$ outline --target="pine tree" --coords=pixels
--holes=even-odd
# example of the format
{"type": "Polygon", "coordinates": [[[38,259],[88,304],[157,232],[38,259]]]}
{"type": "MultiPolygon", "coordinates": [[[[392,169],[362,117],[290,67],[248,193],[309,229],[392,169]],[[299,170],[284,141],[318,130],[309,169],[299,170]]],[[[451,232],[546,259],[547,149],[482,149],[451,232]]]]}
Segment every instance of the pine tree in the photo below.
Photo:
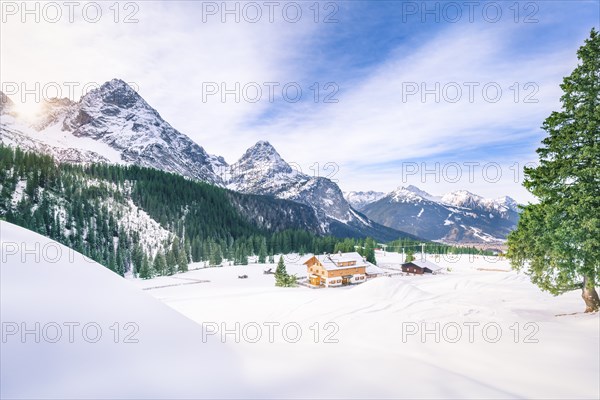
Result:
{"type": "Polygon", "coordinates": [[[241,245],[240,256],[240,264],[243,265],[248,265],[248,254],[247,249],[245,244],[244,243],[241,245]]]}
{"type": "Polygon", "coordinates": [[[117,272],[117,269],[115,256],[114,252],[110,251],[109,250],[108,263],[108,268],[111,270],[115,272],[117,272]]]}
{"type": "Polygon", "coordinates": [[[366,259],[367,261],[371,263],[376,264],[375,253],[375,241],[371,238],[367,238],[365,242],[363,255],[366,259]]]}
{"type": "Polygon", "coordinates": [[[276,270],[275,275],[275,285],[282,287],[290,287],[296,285],[297,277],[294,275],[288,275],[285,264],[282,256],[280,256],[276,270]]]}
{"type": "Polygon", "coordinates": [[[148,279],[152,278],[152,270],[151,270],[149,261],[147,256],[144,253],[139,271],[139,277],[143,279],[148,279]]]}
{"type": "Polygon", "coordinates": [[[177,260],[175,255],[173,251],[169,249],[166,253],[166,274],[168,275],[172,275],[175,273],[177,265],[177,260]]]}
{"type": "Polygon", "coordinates": [[[157,275],[165,275],[166,269],[166,262],[165,257],[161,251],[159,251],[155,258],[154,263],[154,269],[157,275]]]}
{"type": "Polygon", "coordinates": [[[192,258],[191,243],[187,237],[184,243],[184,250],[187,261],[188,262],[192,262],[192,258]]]}
{"type": "Polygon", "coordinates": [[[261,240],[258,257],[258,263],[264,264],[265,262],[266,264],[267,251],[266,238],[263,237],[261,240]]]}
{"type": "Polygon", "coordinates": [[[116,272],[123,277],[126,269],[126,265],[124,255],[123,256],[124,251],[121,246],[119,246],[116,253],[116,262],[115,260],[116,272]]]}
{"type": "Polygon", "coordinates": [[[411,262],[415,259],[414,255],[414,251],[412,249],[408,249],[406,253],[406,257],[404,262],[407,263],[411,262]]]}
{"type": "Polygon", "coordinates": [[[587,312],[600,310],[600,300],[595,288],[600,284],[600,80],[600,34],[593,28],[589,37],[576,53],[580,62],[570,76],[564,78],[561,88],[563,90],[561,111],[551,113],[542,126],[548,135],[538,150],[539,166],[525,169],[524,186],[540,201],[524,207],[516,230],[509,235],[508,246],[508,256],[514,269],[526,269],[533,283],[555,295],[576,289],[581,289],[587,312]]]}
{"type": "Polygon", "coordinates": [[[179,256],[177,261],[178,269],[181,272],[187,272],[188,270],[188,261],[186,253],[184,250],[180,250],[178,256],[179,256]]]}
{"type": "Polygon", "coordinates": [[[211,249],[210,254],[210,258],[209,262],[211,266],[220,266],[222,263],[221,247],[217,244],[213,242],[210,247],[211,249]]]}
{"type": "Polygon", "coordinates": [[[192,241],[191,250],[191,258],[192,262],[199,262],[203,260],[202,253],[203,247],[199,237],[197,236],[196,235],[192,241]]]}
{"type": "Polygon", "coordinates": [[[134,248],[132,254],[132,265],[133,263],[132,272],[134,277],[136,277],[140,274],[140,270],[141,270],[144,257],[144,253],[140,245],[138,243],[134,248]]]}
{"type": "Polygon", "coordinates": [[[282,256],[280,256],[276,270],[275,275],[275,284],[276,286],[280,286],[282,287],[287,286],[287,280],[288,276],[285,264],[282,256]]]}

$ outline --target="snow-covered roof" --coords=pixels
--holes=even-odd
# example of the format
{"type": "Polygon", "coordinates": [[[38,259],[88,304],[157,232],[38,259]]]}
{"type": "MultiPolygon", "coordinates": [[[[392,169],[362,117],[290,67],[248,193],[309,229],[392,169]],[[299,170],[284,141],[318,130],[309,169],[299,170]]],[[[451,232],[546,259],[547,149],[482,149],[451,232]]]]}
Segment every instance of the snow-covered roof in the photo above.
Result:
{"type": "Polygon", "coordinates": [[[414,259],[416,260],[409,262],[422,268],[426,268],[432,271],[438,271],[442,270],[442,267],[430,261],[426,260],[418,260],[414,259]]]}
{"type": "Polygon", "coordinates": [[[369,275],[376,275],[385,274],[386,272],[385,270],[373,264],[369,263],[367,264],[369,264],[366,269],[366,274],[369,275]]]}
{"type": "MultiPolygon", "coordinates": [[[[360,267],[369,267],[374,265],[366,261],[359,253],[355,252],[351,252],[347,253],[338,253],[332,254],[314,255],[326,270],[336,270],[360,267]],[[354,262],[354,265],[339,265],[342,263],[351,263],[354,262]]],[[[305,263],[314,256],[310,256],[302,263],[305,263]]]]}

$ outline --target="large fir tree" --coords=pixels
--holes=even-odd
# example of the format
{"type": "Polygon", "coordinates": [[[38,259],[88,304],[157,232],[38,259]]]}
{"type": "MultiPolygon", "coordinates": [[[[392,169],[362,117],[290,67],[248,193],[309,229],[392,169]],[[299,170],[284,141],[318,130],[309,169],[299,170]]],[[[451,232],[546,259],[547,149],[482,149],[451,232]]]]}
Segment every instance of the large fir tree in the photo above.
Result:
{"type": "Polygon", "coordinates": [[[548,134],[537,151],[539,158],[539,166],[526,169],[524,186],[539,199],[538,203],[524,207],[517,229],[510,234],[508,255],[514,268],[526,270],[534,284],[556,295],[573,289],[581,289],[587,312],[597,311],[600,307],[600,301],[595,287],[599,285],[600,262],[600,35],[593,29],[590,36],[577,52],[579,63],[570,76],[566,77],[561,85],[563,91],[561,111],[553,112],[545,121],[542,127],[548,134]]]}

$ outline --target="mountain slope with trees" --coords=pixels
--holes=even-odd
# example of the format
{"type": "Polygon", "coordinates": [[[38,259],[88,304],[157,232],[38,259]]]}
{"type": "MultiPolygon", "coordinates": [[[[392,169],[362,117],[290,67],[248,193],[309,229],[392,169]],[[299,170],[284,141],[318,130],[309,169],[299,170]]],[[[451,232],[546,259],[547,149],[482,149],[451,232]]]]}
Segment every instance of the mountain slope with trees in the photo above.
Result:
{"type": "MultiPolygon", "coordinates": [[[[322,235],[312,209],[306,205],[267,196],[245,195],[177,175],[145,167],[102,164],[79,165],[58,163],[50,156],[27,152],[0,145],[0,217],[49,237],[78,251],[121,275],[130,270],[144,278],[159,275],[167,275],[186,270],[189,262],[205,261],[208,265],[220,265],[224,258],[236,264],[248,264],[248,256],[257,255],[262,259],[277,253],[332,252],[340,239],[322,235]]],[[[364,238],[351,239],[357,246],[363,246],[364,238]]]]}

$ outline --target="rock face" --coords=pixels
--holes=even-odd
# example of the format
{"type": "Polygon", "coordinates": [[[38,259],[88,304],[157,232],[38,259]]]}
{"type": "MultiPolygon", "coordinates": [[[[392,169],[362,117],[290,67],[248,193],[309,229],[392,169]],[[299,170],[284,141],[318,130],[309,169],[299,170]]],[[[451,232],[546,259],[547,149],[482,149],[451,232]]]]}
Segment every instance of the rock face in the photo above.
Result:
{"type": "Polygon", "coordinates": [[[115,79],[91,91],[76,103],[66,99],[52,99],[43,104],[41,117],[32,122],[19,121],[18,115],[7,114],[13,103],[3,94],[2,119],[0,126],[0,142],[28,150],[49,153],[62,162],[84,163],[101,162],[132,164],[164,170],[247,194],[264,195],[308,205],[314,214],[314,220],[305,215],[301,219],[303,224],[317,222],[312,230],[320,233],[360,237],[371,236],[379,240],[391,240],[406,235],[393,229],[375,223],[353,209],[344,196],[337,184],[326,178],[309,176],[293,169],[268,142],[260,141],[246,151],[240,160],[231,166],[221,157],[208,154],[203,148],[168,124],[138,93],[122,80],[115,79]]]}
{"type": "Polygon", "coordinates": [[[0,115],[2,114],[9,113],[14,105],[14,104],[11,99],[2,92],[0,90],[0,115]]]}
{"type": "Polygon", "coordinates": [[[68,112],[63,123],[63,129],[70,131],[75,137],[86,137],[103,142],[120,153],[121,158],[124,162],[163,170],[214,184],[224,184],[220,177],[222,168],[227,167],[223,158],[209,155],[203,148],[175,129],[161,118],[160,114],[154,109],[126,83],[120,80],[112,80],[84,96],[79,103],[68,112]]]}
{"type": "Polygon", "coordinates": [[[224,184],[221,178],[222,172],[227,166],[223,158],[210,155],[200,146],[168,124],[144,99],[127,84],[121,80],[114,79],[82,97],[78,104],[66,99],[54,99],[46,101],[42,106],[42,116],[34,122],[25,123],[17,118],[2,121],[3,128],[2,141],[17,143],[23,147],[30,143],[32,150],[39,150],[46,145],[45,150],[61,161],[70,162],[91,162],[106,161],[152,167],[218,185],[224,184]],[[31,141],[23,140],[22,136],[28,137],[31,141]],[[90,139],[103,145],[94,144],[90,139]],[[65,153],[70,155],[64,159],[65,153]]]}
{"type": "Polygon", "coordinates": [[[464,190],[449,193],[441,197],[436,197],[413,186],[399,188],[380,199],[364,206],[363,211],[369,218],[384,225],[428,239],[456,243],[484,243],[504,241],[511,230],[516,226],[519,216],[518,205],[516,201],[507,196],[496,199],[487,199],[464,190]]]}

